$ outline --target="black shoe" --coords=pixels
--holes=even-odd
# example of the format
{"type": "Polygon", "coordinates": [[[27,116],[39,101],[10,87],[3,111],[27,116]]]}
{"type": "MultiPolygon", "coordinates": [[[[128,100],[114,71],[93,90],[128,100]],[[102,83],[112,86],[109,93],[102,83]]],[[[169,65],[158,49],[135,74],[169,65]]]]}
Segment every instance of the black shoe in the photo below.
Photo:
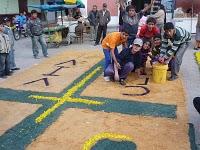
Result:
{"type": "Polygon", "coordinates": [[[44,57],[48,58],[50,56],[46,55],[44,57]]]}
{"type": "Polygon", "coordinates": [[[6,75],[11,76],[13,73],[13,71],[8,71],[10,72],[6,72],[6,75]]]}
{"type": "Polygon", "coordinates": [[[40,59],[40,57],[38,56],[34,56],[35,59],[40,59]]]}
{"type": "Polygon", "coordinates": [[[170,76],[172,77],[168,78],[169,81],[173,81],[179,78],[177,77],[179,76],[170,76]]]}
{"type": "Polygon", "coordinates": [[[195,47],[194,46],[194,50],[199,50],[199,48],[195,47]]]}
{"type": "Polygon", "coordinates": [[[124,79],[120,79],[119,83],[124,86],[126,85],[126,83],[124,79]]]}
{"type": "Polygon", "coordinates": [[[100,44],[96,43],[93,45],[96,46],[100,44]]]}
{"type": "Polygon", "coordinates": [[[8,77],[6,76],[0,76],[1,79],[6,79],[8,77]]]}
{"type": "Polygon", "coordinates": [[[14,71],[15,70],[19,70],[21,69],[17,67],[15,68],[10,69],[14,71]]]}

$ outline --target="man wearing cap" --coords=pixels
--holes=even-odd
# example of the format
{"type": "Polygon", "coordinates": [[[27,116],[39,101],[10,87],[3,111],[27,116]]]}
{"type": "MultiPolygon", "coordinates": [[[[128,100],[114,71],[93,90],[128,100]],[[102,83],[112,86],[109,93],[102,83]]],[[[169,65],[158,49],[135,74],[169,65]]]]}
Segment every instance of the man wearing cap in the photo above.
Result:
{"type": "Polygon", "coordinates": [[[97,16],[98,26],[97,35],[96,39],[95,44],[94,46],[98,45],[100,41],[102,34],[103,32],[103,40],[106,36],[107,28],[107,24],[110,22],[111,18],[110,13],[107,9],[107,4],[105,3],[103,3],[103,9],[99,11],[98,10],[97,16]]]}
{"type": "Polygon", "coordinates": [[[118,70],[119,74],[119,81],[121,85],[126,85],[125,80],[130,72],[134,70],[135,71],[137,72],[138,76],[140,76],[140,68],[142,64],[142,60],[141,51],[140,51],[142,47],[143,43],[142,39],[138,38],[136,38],[133,43],[132,46],[133,47],[123,49],[120,53],[118,59],[119,64],[120,62],[121,69],[118,70]]]}
{"type": "Polygon", "coordinates": [[[6,75],[11,75],[12,72],[10,72],[10,64],[9,59],[10,45],[10,41],[8,35],[4,33],[4,29],[3,25],[0,25],[0,78],[6,78],[6,75]]]}
{"type": "Polygon", "coordinates": [[[14,39],[13,32],[11,28],[11,21],[10,19],[6,17],[5,19],[4,17],[4,24],[5,22],[4,29],[4,33],[8,35],[10,42],[11,46],[10,44],[9,60],[10,64],[10,69],[13,70],[17,70],[21,69],[17,67],[15,61],[15,56],[14,52],[15,54],[14,43],[14,39]]]}

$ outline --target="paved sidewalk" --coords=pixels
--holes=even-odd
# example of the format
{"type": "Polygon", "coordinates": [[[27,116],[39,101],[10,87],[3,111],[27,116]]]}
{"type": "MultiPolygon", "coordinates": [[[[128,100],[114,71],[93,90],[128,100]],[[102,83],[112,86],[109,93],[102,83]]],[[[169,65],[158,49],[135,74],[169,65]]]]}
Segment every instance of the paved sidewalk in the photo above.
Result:
{"type": "MultiPolygon", "coordinates": [[[[194,108],[193,106],[193,102],[192,101],[194,97],[199,96],[200,96],[200,71],[194,59],[194,50],[192,50],[193,46],[191,45],[189,49],[185,53],[181,70],[182,75],[183,73],[184,80],[184,84],[186,92],[189,115],[189,123],[193,123],[195,127],[196,135],[196,141],[200,146],[200,116],[194,108]]],[[[41,59],[34,59],[32,55],[31,45],[31,41],[29,37],[25,39],[21,39],[15,43],[15,47],[16,51],[15,53],[16,61],[17,66],[21,68],[22,69],[16,72],[17,73],[18,73],[22,71],[31,67],[31,66],[39,64],[41,60],[48,59],[48,58],[44,58],[41,53],[41,49],[40,48],[40,53],[41,59]]],[[[90,50],[97,49],[101,50],[101,46],[100,45],[95,47],[93,46],[94,42],[88,41],[86,41],[82,44],[74,44],[67,46],[61,46],[60,48],[56,49],[50,49],[48,50],[49,54],[49,58],[54,55],[63,51],[70,50],[90,50]]],[[[5,80],[9,80],[9,76],[7,79],[0,79],[0,83],[4,81],[5,80]]]]}
{"type": "MultiPolygon", "coordinates": [[[[194,51],[193,48],[194,46],[191,44],[189,48],[186,52],[184,56],[183,63],[181,67],[181,73],[183,74],[185,90],[186,90],[187,104],[188,104],[187,106],[189,113],[189,122],[193,124],[194,124],[196,135],[196,142],[199,146],[200,144],[200,116],[195,109],[193,105],[193,98],[199,96],[200,96],[200,69],[195,61],[194,56],[195,49],[194,51]]],[[[194,43],[194,42],[195,41],[191,42],[194,43]]]]}

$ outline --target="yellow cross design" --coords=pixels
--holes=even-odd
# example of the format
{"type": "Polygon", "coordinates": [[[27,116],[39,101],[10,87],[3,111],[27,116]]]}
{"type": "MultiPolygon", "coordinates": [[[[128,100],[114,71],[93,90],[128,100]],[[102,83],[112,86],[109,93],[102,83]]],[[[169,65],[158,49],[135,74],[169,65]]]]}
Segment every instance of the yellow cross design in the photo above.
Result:
{"type": "Polygon", "coordinates": [[[35,120],[36,123],[40,123],[41,122],[53,112],[59,107],[65,103],[65,102],[80,103],[86,104],[89,105],[103,105],[104,103],[105,102],[100,102],[98,101],[85,99],[79,98],[74,98],[73,95],[79,89],[85,85],[97,72],[101,70],[101,67],[97,67],[95,70],[90,73],[84,78],[79,82],[67,91],[64,95],[65,96],[59,97],[48,97],[44,96],[34,95],[29,96],[29,98],[32,98],[38,100],[45,100],[56,101],[57,103],[50,108],[45,111],[38,117],[35,120]]]}

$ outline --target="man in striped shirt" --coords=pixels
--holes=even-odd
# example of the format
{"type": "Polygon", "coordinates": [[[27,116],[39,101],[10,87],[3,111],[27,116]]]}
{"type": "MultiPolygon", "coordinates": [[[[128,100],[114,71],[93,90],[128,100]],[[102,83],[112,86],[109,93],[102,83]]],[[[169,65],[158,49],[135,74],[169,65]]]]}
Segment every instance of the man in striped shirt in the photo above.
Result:
{"type": "Polygon", "coordinates": [[[164,30],[165,32],[163,38],[162,43],[159,60],[160,63],[167,64],[169,63],[169,65],[171,69],[171,76],[169,79],[170,81],[174,80],[178,78],[178,72],[179,72],[182,61],[183,56],[185,52],[189,45],[189,43],[191,39],[191,34],[187,31],[184,29],[180,27],[176,27],[170,22],[169,22],[164,25],[164,30]]]}

